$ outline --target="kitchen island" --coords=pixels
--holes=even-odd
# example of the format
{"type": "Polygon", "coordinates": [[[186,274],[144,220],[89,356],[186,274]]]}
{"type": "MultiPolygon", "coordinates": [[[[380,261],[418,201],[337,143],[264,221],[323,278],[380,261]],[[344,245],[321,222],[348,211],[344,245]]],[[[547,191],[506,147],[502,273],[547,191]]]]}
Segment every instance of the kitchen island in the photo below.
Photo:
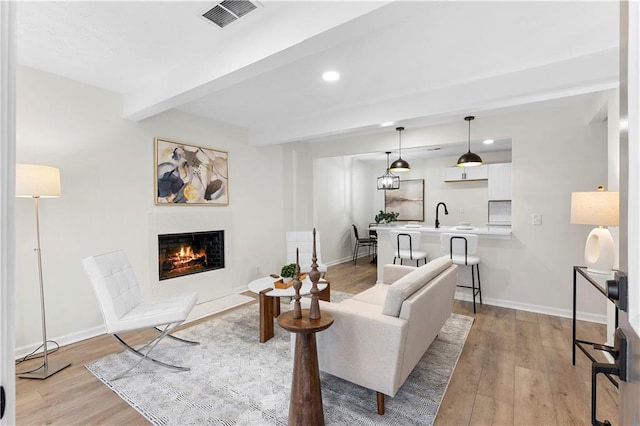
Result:
{"type": "MultiPolygon", "coordinates": [[[[479,238],[478,254],[483,260],[481,266],[483,277],[487,274],[491,275],[491,266],[494,262],[495,248],[501,246],[501,240],[510,240],[512,234],[510,226],[487,226],[483,227],[447,226],[434,227],[417,224],[410,224],[406,225],[381,225],[373,228],[377,233],[377,257],[377,282],[381,283],[384,264],[392,264],[394,259],[395,243],[391,241],[390,231],[418,231],[422,233],[421,249],[427,251],[429,260],[448,254],[440,247],[440,234],[445,233],[478,234],[479,238]]],[[[468,272],[461,270],[462,280],[468,272]]]]}

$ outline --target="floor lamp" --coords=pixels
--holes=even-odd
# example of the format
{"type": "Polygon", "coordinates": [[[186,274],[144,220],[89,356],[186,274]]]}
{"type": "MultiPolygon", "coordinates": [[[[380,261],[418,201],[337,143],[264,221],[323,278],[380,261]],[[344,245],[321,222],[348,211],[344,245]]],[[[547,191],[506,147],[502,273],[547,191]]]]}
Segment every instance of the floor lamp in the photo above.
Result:
{"type": "Polygon", "coordinates": [[[39,211],[38,204],[40,198],[57,198],[61,195],[59,169],[54,167],[30,164],[16,164],[16,197],[25,198],[33,198],[35,205],[35,209],[37,244],[36,248],[40,291],[42,322],[43,352],[43,362],[42,366],[35,370],[19,374],[18,377],[24,378],[41,379],[45,379],[52,375],[69,366],[71,362],[49,362],[48,358],[46,326],[45,304],[41,255],[39,220],[39,211]]]}

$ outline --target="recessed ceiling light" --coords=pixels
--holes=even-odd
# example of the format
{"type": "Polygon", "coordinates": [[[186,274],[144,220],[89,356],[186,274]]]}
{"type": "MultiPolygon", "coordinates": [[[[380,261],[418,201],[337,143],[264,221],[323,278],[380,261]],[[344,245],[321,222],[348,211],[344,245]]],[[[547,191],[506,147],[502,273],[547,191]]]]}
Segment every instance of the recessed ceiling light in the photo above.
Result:
{"type": "Polygon", "coordinates": [[[494,140],[492,139],[487,139],[483,141],[483,143],[488,145],[489,144],[493,144],[494,142],[494,140]]]}
{"type": "Polygon", "coordinates": [[[396,122],[392,121],[388,122],[384,122],[380,124],[380,127],[386,127],[391,126],[396,124],[396,122]]]}
{"type": "Polygon", "coordinates": [[[324,73],[323,72],[322,78],[326,81],[331,82],[339,80],[340,76],[338,72],[334,71],[328,71],[324,73]]]}

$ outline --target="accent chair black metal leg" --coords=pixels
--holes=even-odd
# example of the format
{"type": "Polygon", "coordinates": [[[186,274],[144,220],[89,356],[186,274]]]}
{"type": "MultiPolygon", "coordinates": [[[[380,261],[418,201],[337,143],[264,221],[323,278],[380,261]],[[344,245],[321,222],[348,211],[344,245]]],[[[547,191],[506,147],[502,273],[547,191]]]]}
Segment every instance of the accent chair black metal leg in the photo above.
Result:
{"type": "Polygon", "coordinates": [[[480,304],[484,303],[482,301],[482,296],[481,283],[479,269],[479,264],[477,264],[476,267],[477,276],[478,280],[478,285],[480,304]]]}
{"type": "Polygon", "coordinates": [[[358,244],[357,241],[354,247],[353,261],[355,265],[357,261],[357,256],[358,248],[358,244]]]}
{"type": "Polygon", "coordinates": [[[471,271],[472,281],[472,289],[473,303],[473,307],[474,315],[476,312],[476,295],[475,280],[473,268],[473,265],[471,265],[472,267],[471,271]]]}

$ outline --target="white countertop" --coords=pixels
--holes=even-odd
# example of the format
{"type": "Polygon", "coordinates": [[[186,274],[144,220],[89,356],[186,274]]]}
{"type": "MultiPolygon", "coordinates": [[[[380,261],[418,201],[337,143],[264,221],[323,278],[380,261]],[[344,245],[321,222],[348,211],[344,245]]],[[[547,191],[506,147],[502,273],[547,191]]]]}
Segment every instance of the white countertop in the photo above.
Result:
{"type": "Polygon", "coordinates": [[[382,225],[372,228],[379,232],[385,232],[393,230],[419,231],[426,234],[431,234],[438,235],[442,233],[466,233],[490,236],[502,236],[507,237],[511,235],[511,226],[488,226],[480,227],[472,226],[468,227],[456,226],[445,226],[441,225],[438,229],[433,226],[426,226],[423,224],[405,226],[404,225],[388,226],[382,225]]]}

